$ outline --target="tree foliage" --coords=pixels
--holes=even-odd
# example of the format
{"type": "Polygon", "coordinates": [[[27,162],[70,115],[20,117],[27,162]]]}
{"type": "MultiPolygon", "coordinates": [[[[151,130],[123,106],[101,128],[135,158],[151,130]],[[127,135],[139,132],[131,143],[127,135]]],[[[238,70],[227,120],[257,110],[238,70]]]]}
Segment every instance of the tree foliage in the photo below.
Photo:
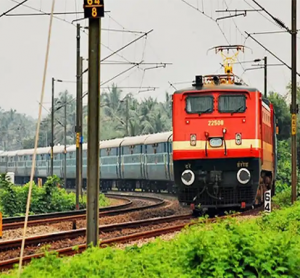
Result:
{"type": "MultiPolygon", "coordinates": [[[[275,92],[270,92],[268,98],[274,106],[275,112],[276,117],[278,121],[279,130],[278,141],[278,173],[276,186],[277,193],[287,189],[291,186],[291,125],[291,117],[289,105],[286,100],[285,97],[275,92]]],[[[300,168],[299,162],[300,156],[300,145],[298,139],[297,143],[297,175],[300,168]]],[[[297,100],[299,104],[300,98],[300,86],[297,89],[297,100]]],[[[291,84],[287,85],[288,94],[291,94],[291,84]]],[[[298,114],[297,126],[299,127],[300,123],[300,119],[298,114]]],[[[297,136],[299,139],[300,131],[298,127],[297,132],[297,136]]]]}
{"type": "MultiPolygon", "coordinates": [[[[40,187],[33,183],[31,201],[30,210],[30,214],[37,214],[53,212],[66,211],[74,210],[76,202],[74,193],[67,193],[65,189],[59,188],[60,180],[57,176],[49,177],[48,178],[44,185],[40,187]]],[[[25,214],[29,187],[29,182],[23,186],[16,186],[10,182],[5,173],[0,175],[0,210],[6,218],[25,214]]],[[[109,201],[103,194],[99,194],[99,205],[100,207],[109,205],[109,201]]],[[[84,197],[79,204],[80,209],[86,208],[86,197],[84,197]]]]}
{"type": "Polygon", "coordinates": [[[285,140],[290,138],[291,118],[289,109],[287,104],[283,96],[275,92],[270,92],[268,98],[274,106],[275,110],[275,114],[278,121],[279,130],[278,139],[281,140],[285,140]]]}
{"type": "Polygon", "coordinates": [[[151,97],[146,98],[140,102],[137,101],[132,94],[128,94],[124,98],[120,98],[123,92],[113,85],[109,91],[101,95],[101,102],[103,106],[101,108],[101,119],[100,134],[101,140],[109,139],[126,136],[132,136],[168,131],[172,129],[171,97],[165,92],[165,102],[159,102],[151,97]]]}
{"type": "Polygon", "coordinates": [[[4,111],[1,107],[0,110],[0,150],[10,150],[23,149],[26,145],[27,140],[33,136],[35,128],[35,120],[23,114],[17,113],[17,111],[12,109],[8,111],[4,111]]]}
{"type": "Polygon", "coordinates": [[[286,141],[279,141],[278,144],[278,153],[277,157],[278,161],[277,174],[277,179],[276,192],[280,192],[287,188],[287,187],[291,186],[291,157],[290,146],[288,142],[286,141]]]}
{"type": "MultiPolygon", "coordinates": [[[[103,140],[126,136],[132,136],[172,130],[171,96],[165,92],[165,102],[160,102],[151,97],[145,98],[139,102],[131,93],[122,98],[123,92],[116,85],[112,85],[107,91],[101,94],[100,103],[100,111],[101,115],[100,122],[100,139],[103,140]]],[[[35,134],[36,121],[24,115],[18,114],[15,110],[7,111],[0,110],[0,118],[1,122],[0,135],[0,144],[3,150],[12,150],[34,148],[35,134]]],[[[66,139],[67,145],[75,144],[76,104],[76,99],[67,91],[60,92],[57,98],[55,98],[54,113],[54,144],[64,145],[64,128],[66,122],[66,139]],[[66,106],[66,120],[64,118],[66,106]]],[[[50,146],[51,140],[51,108],[48,114],[41,121],[38,147],[50,146]]],[[[84,142],[87,142],[87,119],[88,107],[83,105],[83,130],[84,142]]]]}

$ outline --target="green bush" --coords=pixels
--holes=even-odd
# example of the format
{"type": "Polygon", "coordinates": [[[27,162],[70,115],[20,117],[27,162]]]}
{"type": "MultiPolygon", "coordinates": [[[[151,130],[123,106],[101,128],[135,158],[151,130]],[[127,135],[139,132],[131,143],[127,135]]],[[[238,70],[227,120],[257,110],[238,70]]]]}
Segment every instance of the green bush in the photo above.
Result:
{"type": "Polygon", "coordinates": [[[281,210],[276,210],[276,212],[269,214],[264,214],[262,218],[256,221],[256,222],[261,228],[265,230],[268,229],[276,230],[277,232],[288,231],[292,230],[295,233],[300,235],[300,202],[298,201],[291,206],[281,210]]]}
{"type": "MultiPolygon", "coordinates": [[[[33,182],[32,189],[30,211],[31,214],[36,214],[54,212],[73,210],[75,209],[76,199],[76,195],[73,193],[67,193],[65,189],[59,188],[60,180],[56,175],[48,178],[44,185],[40,188],[33,182]]],[[[29,182],[23,186],[16,186],[5,179],[5,176],[0,176],[0,207],[1,211],[5,217],[24,215],[26,211],[26,207],[29,188],[29,182]]],[[[99,207],[107,206],[110,204],[109,200],[102,194],[99,195],[99,207]]],[[[80,201],[80,208],[83,209],[86,207],[86,198],[80,201]]]]}
{"type": "MultiPolygon", "coordinates": [[[[300,218],[300,204],[297,203],[291,207],[273,212],[258,219],[242,220],[230,219],[214,224],[198,224],[183,231],[171,241],[163,241],[158,239],[141,247],[132,246],[122,250],[111,248],[102,249],[96,248],[91,248],[82,254],[73,257],[60,259],[55,254],[47,253],[45,258],[35,260],[28,266],[24,268],[22,277],[26,278],[33,277],[65,277],[129,277],[133,278],[142,277],[159,277],[163,278],[176,277],[188,278],[205,277],[209,278],[262,277],[300,277],[300,258],[299,254],[300,248],[299,222],[300,218]]],[[[2,277],[15,277],[16,271],[9,274],[4,273],[2,277]]]]}
{"type": "Polygon", "coordinates": [[[272,197],[272,205],[275,206],[279,206],[280,208],[287,207],[291,205],[291,187],[288,187],[288,188],[272,197]]]}

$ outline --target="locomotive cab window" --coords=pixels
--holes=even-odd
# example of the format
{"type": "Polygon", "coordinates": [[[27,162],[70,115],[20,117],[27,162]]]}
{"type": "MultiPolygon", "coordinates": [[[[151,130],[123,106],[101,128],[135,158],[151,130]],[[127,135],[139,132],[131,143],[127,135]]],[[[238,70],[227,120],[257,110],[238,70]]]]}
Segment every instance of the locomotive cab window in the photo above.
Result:
{"type": "Polygon", "coordinates": [[[187,113],[192,114],[212,113],[213,111],[213,96],[189,96],[187,97],[186,98],[186,107],[185,109],[187,113]]]}
{"type": "Polygon", "coordinates": [[[243,95],[220,95],[218,99],[218,111],[221,113],[241,113],[245,112],[246,108],[246,97],[243,95]]]}

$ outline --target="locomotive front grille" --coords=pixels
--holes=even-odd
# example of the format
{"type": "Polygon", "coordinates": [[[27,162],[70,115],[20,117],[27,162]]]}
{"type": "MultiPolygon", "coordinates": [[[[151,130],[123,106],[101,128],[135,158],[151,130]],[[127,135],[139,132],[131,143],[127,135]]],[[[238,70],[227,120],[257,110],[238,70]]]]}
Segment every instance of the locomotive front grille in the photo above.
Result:
{"type": "Polygon", "coordinates": [[[192,202],[197,204],[201,204],[201,206],[224,205],[224,206],[229,205],[238,205],[244,202],[247,204],[251,204],[254,202],[256,194],[256,188],[253,186],[247,186],[225,187],[220,187],[216,195],[214,191],[212,186],[207,186],[207,190],[204,189],[204,187],[190,188],[185,188],[178,193],[178,197],[180,202],[189,204],[192,202]],[[196,196],[196,200],[193,202],[193,200],[196,196]]]}

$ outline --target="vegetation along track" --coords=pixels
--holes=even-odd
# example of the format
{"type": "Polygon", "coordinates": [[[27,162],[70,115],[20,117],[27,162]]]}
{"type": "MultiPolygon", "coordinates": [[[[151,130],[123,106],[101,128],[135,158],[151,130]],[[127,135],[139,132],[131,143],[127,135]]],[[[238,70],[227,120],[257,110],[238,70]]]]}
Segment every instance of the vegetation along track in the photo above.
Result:
{"type": "MultiPolygon", "coordinates": [[[[145,196],[128,195],[128,196],[121,195],[115,194],[105,194],[106,197],[123,200],[125,203],[123,204],[101,208],[99,210],[99,217],[104,216],[109,216],[147,209],[161,206],[166,202],[162,199],[153,197],[145,196]],[[138,199],[151,202],[150,204],[146,204],[135,206],[132,200],[129,199],[138,199]]],[[[44,214],[34,215],[29,216],[27,226],[33,226],[59,222],[64,221],[68,221],[84,219],[86,218],[86,209],[82,210],[79,210],[63,212],[51,213],[44,214]]],[[[11,229],[22,228],[24,225],[24,217],[14,217],[10,218],[3,218],[3,230],[7,230],[11,229]]]]}
{"type": "MultiPolygon", "coordinates": [[[[137,240],[155,237],[174,232],[179,231],[185,227],[197,223],[196,221],[191,221],[194,217],[190,214],[183,215],[170,216],[137,221],[100,226],[99,227],[100,238],[105,239],[100,242],[100,248],[102,248],[119,243],[126,243],[137,240]],[[117,236],[114,234],[121,235],[116,237],[117,236]]],[[[44,256],[39,246],[46,243],[51,243],[55,246],[55,241],[59,241],[59,242],[54,249],[61,255],[72,255],[83,252],[86,248],[85,239],[85,235],[86,229],[79,229],[79,230],[63,232],[35,237],[31,237],[26,239],[25,255],[23,259],[24,264],[28,263],[34,258],[39,258],[44,256]],[[74,244],[78,246],[78,248],[74,248],[74,244]]],[[[14,256],[19,256],[19,250],[21,243],[21,239],[0,242],[0,258],[6,259],[0,262],[0,269],[4,270],[12,268],[14,264],[17,264],[19,259],[14,256]],[[11,250],[16,248],[18,250],[11,250]]],[[[218,219],[222,219],[230,217],[249,215],[249,211],[241,214],[240,213],[218,217],[218,219]]],[[[216,218],[206,219],[207,223],[215,222],[216,218]]],[[[258,211],[254,211],[255,215],[258,211]]]]}

